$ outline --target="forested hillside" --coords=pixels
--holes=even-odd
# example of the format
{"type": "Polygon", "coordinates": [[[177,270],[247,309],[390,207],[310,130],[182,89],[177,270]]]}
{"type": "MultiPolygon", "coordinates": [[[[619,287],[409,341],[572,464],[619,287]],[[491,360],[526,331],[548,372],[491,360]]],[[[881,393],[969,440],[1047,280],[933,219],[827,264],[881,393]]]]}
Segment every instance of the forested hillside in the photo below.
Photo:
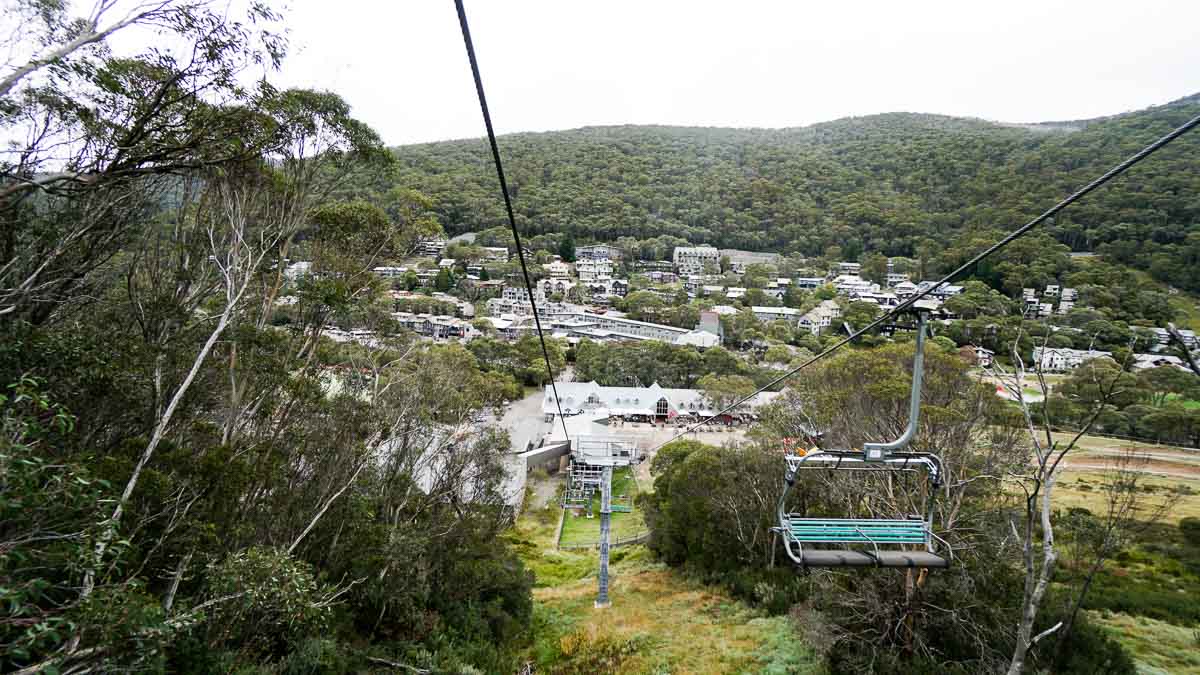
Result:
{"type": "MultiPolygon", "coordinates": [[[[849,260],[871,251],[932,261],[935,271],[949,263],[938,256],[955,233],[1013,229],[1136,150],[1200,112],[1200,94],[1156,108],[1099,120],[1019,126],[924,114],[897,113],[845,119],[796,129],[754,130],[625,126],[506,136],[500,142],[520,224],[528,234],[571,233],[578,240],[667,237],[728,247],[817,255],[836,245],[849,260]]],[[[1046,231],[1075,251],[1099,252],[1150,272],[1156,279],[1184,289],[1200,290],[1200,155],[1200,136],[1185,137],[1058,219],[1046,231]]],[[[450,234],[502,226],[503,215],[486,146],[474,139],[396,148],[400,166],[394,182],[428,194],[450,234]]]]}

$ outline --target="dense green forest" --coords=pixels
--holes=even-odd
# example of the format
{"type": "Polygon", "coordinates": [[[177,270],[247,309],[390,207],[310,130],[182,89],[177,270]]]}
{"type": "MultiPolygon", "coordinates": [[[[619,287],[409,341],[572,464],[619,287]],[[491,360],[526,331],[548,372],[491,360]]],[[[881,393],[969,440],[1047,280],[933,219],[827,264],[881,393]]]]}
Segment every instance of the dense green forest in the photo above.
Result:
{"type": "MultiPolygon", "coordinates": [[[[1191,96],[1157,108],[1069,126],[1015,126],[934,115],[898,113],[846,119],[796,129],[756,130],[625,126],[506,136],[500,140],[519,224],[528,235],[571,233],[578,242],[665,237],[667,242],[706,242],[717,246],[817,256],[837,246],[837,256],[855,260],[866,251],[933,261],[936,272],[952,262],[938,257],[947,244],[970,233],[985,241],[1001,230],[1011,230],[1164,133],[1200,112],[1200,96],[1191,96]]],[[[1156,279],[1180,288],[1200,291],[1200,137],[1194,135],[1181,139],[1121,179],[1063,214],[1044,230],[1074,251],[1099,253],[1150,272],[1156,279]]],[[[484,230],[505,224],[486,147],[473,139],[395,148],[401,165],[394,182],[428,193],[448,233],[484,230]]]]}

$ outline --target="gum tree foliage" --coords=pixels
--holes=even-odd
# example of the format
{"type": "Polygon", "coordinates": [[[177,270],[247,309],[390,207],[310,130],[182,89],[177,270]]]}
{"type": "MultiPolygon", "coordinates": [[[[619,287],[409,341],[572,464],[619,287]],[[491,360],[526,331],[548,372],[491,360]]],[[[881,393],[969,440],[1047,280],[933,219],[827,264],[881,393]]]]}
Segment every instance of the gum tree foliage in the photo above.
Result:
{"type": "Polygon", "coordinates": [[[754,365],[719,346],[700,351],[691,346],[679,346],[649,341],[645,342],[616,344],[582,340],[575,351],[575,380],[580,381],[595,381],[603,386],[648,386],[656,381],[661,387],[676,388],[698,388],[700,379],[706,376],[738,376],[750,378],[757,386],[763,386],[779,374],[769,368],[754,365]]]}
{"type": "MultiPolygon", "coordinates": [[[[422,344],[391,329],[390,306],[370,269],[383,257],[404,255],[419,238],[441,231],[427,198],[407,188],[348,194],[344,183],[386,184],[391,166],[378,137],[335,94],[240,84],[251,70],[269,74],[284,50],[273,11],[255,4],[242,18],[199,3],[102,3],[109,18],[129,10],[162,32],[138,54],[117,56],[99,38],[62,53],[4,86],[0,125],[25,144],[0,164],[0,381],[6,388],[2,401],[0,570],[6,613],[0,624],[0,669],[20,672],[156,670],[219,672],[261,667],[305,670],[331,660],[351,670],[366,668],[365,651],[421,668],[513,670],[512,653],[530,616],[529,576],[498,534],[513,517],[504,494],[506,435],[473,423],[478,411],[511,396],[511,379],[484,371],[466,349],[422,344]],[[377,331],[375,349],[327,339],[328,328],[343,325],[377,331]],[[311,260],[311,274],[294,278],[283,274],[289,261],[311,260]]],[[[109,23],[72,20],[66,3],[16,3],[37,20],[41,46],[51,51],[109,23]]]]}
{"type": "MultiPolygon", "coordinates": [[[[1005,514],[1012,502],[998,478],[1023,466],[1028,452],[1019,430],[996,425],[1004,407],[990,389],[967,377],[966,366],[951,352],[928,350],[921,424],[912,449],[937,452],[945,463],[946,475],[934,512],[935,529],[953,549],[954,563],[950,569],[931,572],[893,570],[811,571],[807,576],[793,577],[769,533],[781,487],[783,438],[804,439],[814,429],[824,431],[823,448],[861,447],[862,442],[895,438],[906,425],[912,346],[900,344],[839,354],[802,375],[777,403],[766,408],[751,445],[720,448],[681,440],[664,448],[652,462],[656,491],[646,498],[646,518],[652,529],[651,546],[665,561],[692,569],[775,611],[791,610],[807,643],[818,647],[833,672],[977,672],[1001,669],[1008,664],[1020,594],[1020,551],[1012,541],[1005,514]]],[[[793,509],[810,515],[900,517],[923,511],[928,485],[912,477],[876,478],[814,470],[800,475],[793,509]]],[[[1058,672],[1130,671],[1132,665],[1117,647],[1084,624],[1075,630],[1094,649],[1077,662],[1056,664],[1058,672]]]]}

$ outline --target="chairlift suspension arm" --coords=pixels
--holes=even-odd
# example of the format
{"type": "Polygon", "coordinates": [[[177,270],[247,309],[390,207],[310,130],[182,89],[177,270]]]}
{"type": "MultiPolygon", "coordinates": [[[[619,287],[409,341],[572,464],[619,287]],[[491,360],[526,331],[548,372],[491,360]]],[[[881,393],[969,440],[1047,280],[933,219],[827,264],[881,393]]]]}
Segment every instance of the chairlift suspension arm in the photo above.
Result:
{"type": "Polygon", "coordinates": [[[924,348],[926,335],[926,312],[918,312],[916,344],[914,358],[908,422],[904,431],[900,437],[890,442],[884,443],[864,443],[863,450],[865,458],[869,461],[876,461],[885,459],[893,452],[905,449],[914,437],[918,426],[923,375],[924,348]]]}

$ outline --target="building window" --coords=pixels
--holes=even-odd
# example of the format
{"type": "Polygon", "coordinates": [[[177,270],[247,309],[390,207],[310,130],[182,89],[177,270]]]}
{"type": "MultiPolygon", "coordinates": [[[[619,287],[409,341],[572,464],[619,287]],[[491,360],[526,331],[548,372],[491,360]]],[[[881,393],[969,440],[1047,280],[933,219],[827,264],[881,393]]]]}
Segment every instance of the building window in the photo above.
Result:
{"type": "Polygon", "coordinates": [[[659,399],[656,406],[656,414],[660,416],[664,416],[668,415],[669,410],[669,406],[668,402],[665,397],[659,399]]]}

